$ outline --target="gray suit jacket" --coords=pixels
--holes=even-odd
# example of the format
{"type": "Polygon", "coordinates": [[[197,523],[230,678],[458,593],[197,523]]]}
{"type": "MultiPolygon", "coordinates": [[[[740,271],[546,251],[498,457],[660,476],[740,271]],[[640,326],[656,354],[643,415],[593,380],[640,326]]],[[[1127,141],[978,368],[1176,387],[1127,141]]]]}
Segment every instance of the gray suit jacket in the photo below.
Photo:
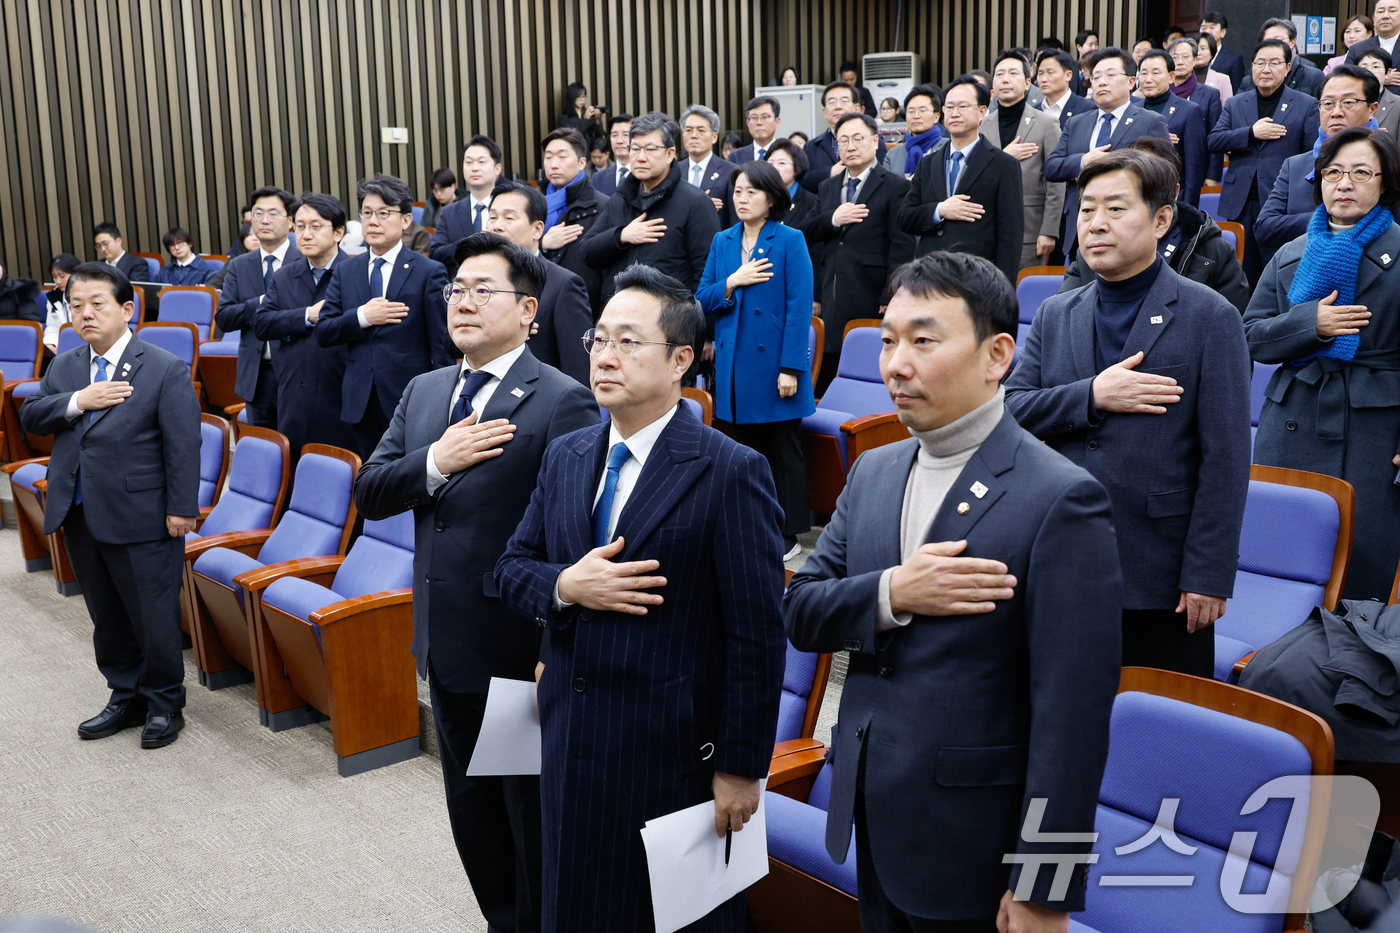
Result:
{"type": "MultiPolygon", "coordinates": [[[[1033,143],[1039,147],[1038,153],[1028,159],[1020,162],[1025,206],[1025,225],[1023,237],[1026,243],[1033,246],[1038,235],[1059,238],[1066,186],[1064,182],[1048,182],[1045,177],[1045,160],[1054,151],[1062,132],[1057,119],[1028,105],[1024,110],[1018,133],[1022,142],[1033,143]]],[[[999,121],[994,106],[981,124],[981,134],[999,149],[1004,149],[1011,140],[1001,141],[999,121]]]]}

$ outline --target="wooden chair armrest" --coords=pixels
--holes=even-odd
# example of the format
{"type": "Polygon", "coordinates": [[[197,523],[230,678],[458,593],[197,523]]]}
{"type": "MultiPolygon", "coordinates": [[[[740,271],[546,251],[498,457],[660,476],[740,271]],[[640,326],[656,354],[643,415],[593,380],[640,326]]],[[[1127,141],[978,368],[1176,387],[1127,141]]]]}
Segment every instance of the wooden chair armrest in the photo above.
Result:
{"type": "Polygon", "coordinates": [[[898,424],[897,412],[886,412],[857,417],[841,425],[841,430],[849,434],[870,430],[891,423],[898,424]]]}
{"type": "Polygon", "coordinates": [[[7,463],[0,467],[0,472],[10,475],[23,466],[31,464],[47,464],[50,458],[47,456],[43,456],[7,463]]]}
{"type": "Polygon", "coordinates": [[[848,462],[852,464],[866,451],[908,439],[910,435],[907,428],[899,422],[895,412],[868,415],[854,419],[843,424],[840,429],[847,434],[847,452],[848,462]]]}
{"type": "Polygon", "coordinates": [[[326,574],[333,575],[343,562],[344,558],[339,556],[325,556],[284,561],[249,570],[234,577],[234,584],[252,591],[260,591],[278,579],[285,577],[296,577],[303,578],[326,574]]]}
{"type": "Polygon", "coordinates": [[[201,524],[213,510],[214,506],[210,506],[204,506],[199,508],[199,515],[196,517],[201,524]]]}
{"type": "Polygon", "coordinates": [[[27,382],[38,382],[41,380],[37,377],[28,377],[20,379],[4,380],[2,385],[4,391],[11,391],[20,384],[27,382]]]}
{"type": "Polygon", "coordinates": [[[804,750],[774,758],[771,764],[767,786],[770,790],[798,779],[815,776],[825,764],[827,750],[823,747],[804,750]]]}
{"type": "Polygon", "coordinates": [[[400,605],[412,605],[412,588],[406,588],[364,595],[333,604],[311,613],[309,622],[321,626],[330,625],[369,611],[400,605]]]}
{"type": "Polygon", "coordinates": [[[46,493],[47,489],[47,478],[39,479],[34,482],[34,487],[37,492],[46,493]]]}
{"type": "Polygon", "coordinates": [[[774,747],[773,756],[774,761],[783,756],[806,750],[824,748],[823,743],[813,738],[799,738],[776,743],[774,747]]]}
{"type": "Polygon", "coordinates": [[[234,531],[217,534],[185,543],[185,559],[189,561],[199,556],[207,550],[218,547],[225,547],[235,549],[264,543],[273,534],[271,529],[244,531],[234,531]]]}
{"type": "Polygon", "coordinates": [[[1234,672],[1237,676],[1242,673],[1245,668],[1257,652],[1251,651],[1236,662],[1233,668],[1234,672]]]}

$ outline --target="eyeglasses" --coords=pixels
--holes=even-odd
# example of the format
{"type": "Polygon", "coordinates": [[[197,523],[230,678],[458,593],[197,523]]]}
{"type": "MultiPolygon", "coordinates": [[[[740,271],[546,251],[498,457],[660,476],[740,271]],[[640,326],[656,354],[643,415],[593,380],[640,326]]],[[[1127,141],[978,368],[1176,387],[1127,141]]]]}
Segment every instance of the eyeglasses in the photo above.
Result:
{"type": "Polygon", "coordinates": [[[691,126],[683,128],[683,134],[687,136],[701,136],[715,133],[716,132],[707,125],[703,126],[691,126]]]}
{"type": "Polygon", "coordinates": [[[652,157],[658,156],[667,151],[670,147],[655,145],[644,146],[632,145],[630,148],[632,153],[642,153],[652,157]]]}
{"type": "Polygon", "coordinates": [[[401,209],[393,209],[386,208],[378,210],[361,210],[359,216],[362,222],[367,223],[372,219],[376,219],[382,223],[388,223],[392,218],[394,214],[402,214],[401,209]]]}
{"type": "Polygon", "coordinates": [[[472,303],[479,307],[484,306],[490,301],[493,295],[500,293],[513,294],[519,296],[527,296],[527,293],[509,290],[492,289],[484,285],[478,285],[467,288],[454,283],[444,287],[443,294],[446,302],[450,307],[459,304],[464,297],[469,295],[472,303]]]}
{"type": "Polygon", "coordinates": [[[1264,69],[1277,69],[1285,67],[1286,63],[1281,59],[1265,60],[1256,59],[1252,63],[1253,67],[1264,69]]]}
{"type": "Polygon", "coordinates": [[[762,123],[774,120],[776,118],[770,113],[762,113],[750,112],[745,119],[749,122],[756,123],[762,123]]]}
{"type": "Polygon", "coordinates": [[[613,347],[620,356],[631,356],[639,346],[650,345],[658,345],[670,347],[675,347],[681,345],[662,341],[645,341],[626,336],[611,338],[601,334],[595,329],[590,329],[582,337],[584,345],[590,354],[595,355],[600,354],[604,348],[609,346],[613,347]]]}
{"type": "Polygon", "coordinates": [[[1353,98],[1347,98],[1339,100],[1325,99],[1319,100],[1319,109],[1323,112],[1331,112],[1339,107],[1346,112],[1352,112],[1365,103],[1364,100],[1353,98]]]}
{"type": "Polygon", "coordinates": [[[1381,173],[1362,168],[1345,171],[1334,166],[1330,166],[1321,170],[1320,175],[1323,181],[1334,184],[1339,182],[1343,176],[1347,176],[1354,184],[1363,185],[1378,177],[1381,173]]]}
{"type": "Polygon", "coordinates": [[[1092,84],[1106,83],[1113,79],[1127,76],[1125,72],[1120,71],[1116,72],[1096,73],[1090,78],[1092,84]]]}
{"type": "Polygon", "coordinates": [[[259,209],[251,211],[251,217],[255,220],[259,221],[268,220],[276,220],[281,218],[287,216],[284,212],[273,210],[263,210],[259,209]]]}
{"type": "Polygon", "coordinates": [[[857,148],[869,141],[872,137],[868,135],[856,135],[848,137],[838,137],[836,141],[839,148],[857,148]]]}
{"type": "Polygon", "coordinates": [[[309,222],[311,223],[302,222],[295,225],[296,231],[300,233],[304,232],[317,233],[330,227],[331,223],[324,221],[309,222]]]}
{"type": "Polygon", "coordinates": [[[934,108],[925,106],[923,107],[915,107],[906,109],[906,116],[932,116],[939,112],[934,108]]]}
{"type": "Polygon", "coordinates": [[[963,102],[961,103],[945,103],[944,108],[945,112],[951,112],[955,113],[962,112],[969,112],[978,108],[981,104],[973,103],[963,102]]]}

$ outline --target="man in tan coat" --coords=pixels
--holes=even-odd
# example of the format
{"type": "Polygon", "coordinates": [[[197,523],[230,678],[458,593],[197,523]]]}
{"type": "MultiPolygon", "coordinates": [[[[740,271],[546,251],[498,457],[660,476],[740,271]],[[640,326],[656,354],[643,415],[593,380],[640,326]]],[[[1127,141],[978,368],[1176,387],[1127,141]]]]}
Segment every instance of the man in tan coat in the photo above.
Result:
{"type": "Polygon", "coordinates": [[[1053,116],[1027,105],[1027,93],[1030,86],[1031,66],[1021,57],[1009,51],[998,57],[994,69],[992,91],[996,102],[981,125],[981,133],[994,145],[1018,159],[1022,172],[1025,226],[1020,268],[1045,264],[1056,245],[1065,192],[1063,182],[1047,182],[1044,175],[1045,158],[1057,145],[1061,131],[1059,123],[1053,116]]]}

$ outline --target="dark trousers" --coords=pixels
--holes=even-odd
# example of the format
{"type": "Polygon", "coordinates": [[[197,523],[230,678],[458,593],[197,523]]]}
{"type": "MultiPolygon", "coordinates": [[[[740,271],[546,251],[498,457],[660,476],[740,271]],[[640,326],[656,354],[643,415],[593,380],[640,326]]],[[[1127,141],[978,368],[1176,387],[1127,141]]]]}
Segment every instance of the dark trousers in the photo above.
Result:
{"type": "Polygon", "coordinates": [[[96,661],[111,690],[111,702],[122,703],[135,699],[157,713],[172,713],[185,707],[185,696],[179,600],[184,551],[182,537],[132,544],[104,544],[93,539],[86,523],[83,505],[73,505],[63,523],[69,556],[94,628],[93,637],[96,661]]]}
{"type": "Polygon", "coordinates": [[[542,857],[540,783],[539,776],[467,777],[466,772],[479,735],[486,704],[486,694],[459,694],[444,689],[436,675],[429,657],[428,678],[445,784],[448,814],[458,853],[482,913],[492,930],[521,933],[540,930],[542,857]]]}
{"type": "Polygon", "coordinates": [[[1235,219],[1245,230],[1244,252],[1242,265],[1251,290],[1256,286],[1264,270],[1265,262],[1254,233],[1254,226],[1261,209],[1261,202],[1252,196],[1247,202],[1241,215],[1235,219]]]}
{"type": "Polygon", "coordinates": [[[371,387],[364,414],[359,422],[353,426],[359,442],[361,459],[366,461],[371,457],[390,424],[390,417],[385,415],[375,387],[371,387]]]}
{"type": "Polygon", "coordinates": [[[1214,676],[1214,626],[1208,626],[1194,633],[1187,632],[1187,615],[1169,610],[1125,610],[1122,619],[1122,640],[1123,666],[1139,666],[1167,670],[1209,678],[1214,676]]]}
{"type": "Polygon", "coordinates": [[[277,426],[277,385],[272,360],[261,359],[253,398],[247,401],[246,407],[248,422],[255,426],[275,430],[277,426]]]}
{"type": "Polygon", "coordinates": [[[767,459],[774,478],[779,503],[784,513],[783,535],[791,537],[811,530],[807,475],[802,444],[801,420],[794,419],[785,421],[753,424],[733,424],[731,436],[739,443],[759,453],[767,459]]]}

